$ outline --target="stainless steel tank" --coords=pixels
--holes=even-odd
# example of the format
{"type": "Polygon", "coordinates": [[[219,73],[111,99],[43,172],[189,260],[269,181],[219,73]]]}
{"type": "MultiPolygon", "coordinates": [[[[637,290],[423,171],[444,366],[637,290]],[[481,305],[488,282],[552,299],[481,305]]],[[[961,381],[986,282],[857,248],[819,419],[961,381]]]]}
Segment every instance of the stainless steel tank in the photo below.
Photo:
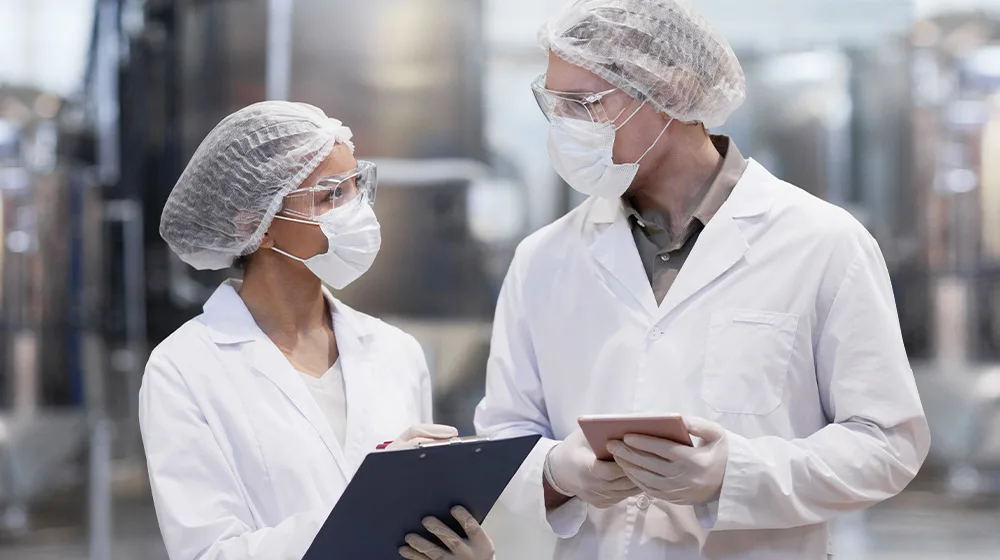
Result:
{"type": "Polygon", "coordinates": [[[18,510],[46,487],[47,478],[78,451],[86,432],[85,407],[94,373],[93,352],[100,328],[97,312],[101,290],[101,213],[99,192],[87,173],[63,154],[76,133],[60,119],[61,99],[37,91],[0,89],[0,527],[18,523],[18,510]]]}
{"type": "MultiPolygon", "coordinates": [[[[181,97],[184,162],[208,132],[225,115],[278,91],[289,99],[315,104],[351,127],[359,157],[397,163],[439,161],[438,169],[457,163],[458,171],[436,176],[421,175],[424,166],[415,166],[409,178],[383,167],[376,207],[384,231],[383,250],[372,272],[342,295],[347,301],[375,314],[392,313],[409,316],[490,318],[496,295],[498,275],[485,246],[474,237],[468,212],[473,176],[460,171],[485,161],[481,91],[483,76],[482,2],[478,0],[374,0],[366,3],[347,0],[252,0],[241,2],[200,2],[187,5],[182,12],[179,92],[181,97]]],[[[218,274],[197,275],[207,287],[218,282],[218,274]]],[[[174,275],[176,288],[184,285],[186,275],[174,275]]]]}
{"type": "Polygon", "coordinates": [[[946,15],[918,23],[911,34],[913,85],[913,145],[915,171],[909,196],[917,202],[914,218],[921,245],[912,260],[914,276],[925,284],[925,297],[920,308],[930,348],[926,362],[914,364],[935,442],[932,458],[951,469],[952,489],[963,494],[987,489],[989,477],[978,473],[1000,472],[1000,354],[1000,178],[995,161],[1000,153],[1000,19],[977,13],[946,15]]]}

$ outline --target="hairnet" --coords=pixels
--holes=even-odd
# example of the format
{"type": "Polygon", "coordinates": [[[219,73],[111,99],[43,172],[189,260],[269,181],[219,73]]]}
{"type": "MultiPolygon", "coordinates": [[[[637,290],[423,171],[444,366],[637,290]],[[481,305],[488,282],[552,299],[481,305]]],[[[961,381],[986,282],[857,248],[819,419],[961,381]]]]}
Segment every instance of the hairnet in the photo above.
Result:
{"type": "Polygon", "coordinates": [[[686,0],[572,0],[539,32],[541,46],[570,63],[590,71],[636,99],[647,100],[659,111],[684,122],[702,122],[708,128],[720,126],[745,100],[745,79],[741,66],[730,46],[686,0]]]}
{"type": "Polygon", "coordinates": [[[236,258],[256,251],[273,218],[281,208],[284,196],[297,188],[331,152],[336,143],[344,143],[353,151],[350,130],[339,121],[328,117],[318,108],[307,104],[279,101],[269,101],[251,105],[226,117],[208,135],[200,145],[174,187],[163,210],[160,226],[161,236],[182,260],[197,269],[221,269],[232,265],[236,258]]]}

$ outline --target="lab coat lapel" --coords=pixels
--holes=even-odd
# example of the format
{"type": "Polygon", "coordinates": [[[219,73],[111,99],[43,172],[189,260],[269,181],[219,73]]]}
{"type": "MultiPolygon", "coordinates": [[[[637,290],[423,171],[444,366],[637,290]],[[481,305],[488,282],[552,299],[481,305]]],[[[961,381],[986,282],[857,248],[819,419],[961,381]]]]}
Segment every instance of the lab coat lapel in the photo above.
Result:
{"type": "Polygon", "coordinates": [[[655,314],[658,322],[742,261],[751,245],[746,232],[752,227],[745,219],[765,215],[770,206],[770,191],[766,186],[770,174],[751,159],[748,168],[728,199],[702,231],[686,261],[655,314]]]}
{"type": "Polygon", "coordinates": [[[599,264],[607,280],[621,285],[648,314],[654,313],[657,308],[655,297],[636,247],[633,236],[619,200],[594,199],[591,211],[591,220],[600,228],[590,248],[593,257],[599,264]]]}
{"type": "Polygon", "coordinates": [[[228,279],[216,291],[205,305],[205,312],[200,320],[204,322],[214,342],[221,345],[240,345],[239,358],[242,364],[233,364],[236,371],[250,369],[265,377],[282,392],[318,433],[346,480],[349,475],[345,455],[325,417],[296,371],[276,346],[257,325],[238,292],[242,282],[228,279]]]}
{"type": "Polygon", "coordinates": [[[256,371],[269,379],[293,404],[317,432],[328,450],[332,455],[346,481],[353,473],[347,459],[328,422],[303,381],[299,377],[300,373],[295,370],[277,347],[261,332],[261,337],[246,348],[246,360],[256,371]]]}
{"type": "Polygon", "coordinates": [[[705,227],[674,282],[668,291],[656,315],[659,321],[684,302],[695,295],[738,263],[743,257],[749,246],[738,225],[731,217],[717,216],[705,227]]]}
{"type": "Polygon", "coordinates": [[[370,339],[369,334],[362,324],[356,312],[330,297],[331,303],[334,307],[334,330],[337,338],[341,364],[344,378],[347,407],[347,420],[345,442],[346,473],[349,479],[354,474],[365,456],[371,449],[365,449],[365,435],[371,411],[372,401],[378,397],[372,378],[373,364],[368,346],[370,339]]]}

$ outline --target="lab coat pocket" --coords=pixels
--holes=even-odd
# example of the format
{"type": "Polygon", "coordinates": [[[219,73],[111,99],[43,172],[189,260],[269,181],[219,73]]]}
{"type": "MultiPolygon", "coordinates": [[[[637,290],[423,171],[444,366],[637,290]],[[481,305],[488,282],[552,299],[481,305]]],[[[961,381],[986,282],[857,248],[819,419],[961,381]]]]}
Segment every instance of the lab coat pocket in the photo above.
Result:
{"type": "Polygon", "coordinates": [[[777,409],[781,403],[791,356],[795,342],[799,316],[790,314],[742,309],[729,309],[713,312],[708,333],[702,391],[702,396],[707,405],[719,413],[765,415],[777,409]]]}

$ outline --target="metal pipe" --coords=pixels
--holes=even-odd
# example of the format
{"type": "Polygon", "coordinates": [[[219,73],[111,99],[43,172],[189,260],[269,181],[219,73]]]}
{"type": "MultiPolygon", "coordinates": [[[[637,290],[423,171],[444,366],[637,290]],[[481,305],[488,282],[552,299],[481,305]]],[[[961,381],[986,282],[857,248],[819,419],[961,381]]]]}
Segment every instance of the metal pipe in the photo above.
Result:
{"type": "Polygon", "coordinates": [[[146,359],[147,330],[145,282],[145,251],[143,235],[143,216],[141,204],[135,200],[108,201],[105,205],[105,215],[108,220],[121,223],[123,244],[123,277],[127,358],[122,365],[126,376],[127,406],[127,420],[124,435],[125,454],[127,458],[137,458],[140,454],[138,426],[135,420],[138,418],[138,394],[141,382],[142,366],[146,359]]]}
{"type": "Polygon", "coordinates": [[[112,429],[111,422],[101,414],[92,416],[89,461],[88,521],[89,560],[112,560],[112,500],[111,469],[112,429]]]}
{"type": "Polygon", "coordinates": [[[268,100],[287,100],[290,94],[292,54],[292,33],[294,0],[268,0],[267,38],[266,57],[266,95],[268,100]]]}
{"type": "Polygon", "coordinates": [[[96,75],[94,96],[96,117],[98,168],[101,181],[105,184],[117,183],[120,172],[119,111],[119,82],[118,78],[120,53],[120,40],[118,15],[119,5],[118,0],[99,0],[96,17],[98,38],[96,75]]]}

